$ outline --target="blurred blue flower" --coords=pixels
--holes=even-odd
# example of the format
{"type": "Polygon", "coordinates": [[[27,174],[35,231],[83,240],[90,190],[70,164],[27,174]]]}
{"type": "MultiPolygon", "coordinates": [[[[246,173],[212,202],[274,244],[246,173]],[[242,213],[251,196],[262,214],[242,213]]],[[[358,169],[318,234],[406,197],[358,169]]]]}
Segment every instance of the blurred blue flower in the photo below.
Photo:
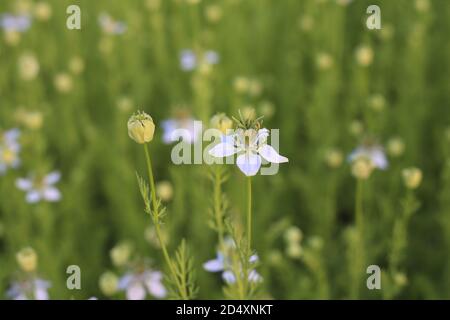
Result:
{"type": "MultiPolygon", "coordinates": [[[[236,278],[235,274],[232,269],[232,265],[230,259],[227,255],[222,252],[218,251],[216,258],[208,261],[203,264],[204,269],[209,272],[222,272],[222,277],[225,282],[229,284],[232,284],[236,282],[236,278]]],[[[252,282],[259,282],[263,280],[262,276],[253,268],[248,275],[248,280],[252,282]]],[[[225,241],[225,251],[228,253],[235,248],[235,244],[233,240],[228,237],[225,241]]],[[[249,259],[250,264],[254,264],[258,262],[259,258],[255,253],[249,259]]]]}
{"type": "Polygon", "coordinates": [[[17,129],[12,129],[7,131],[0,136],[0,175],[4,174],[8,168],[17,168],[20,164],[20,160],[18,155],[20,151],[20,145],[18,141],[21,132],[17,129]]]}
{"type": "Polygon", "coordinates": [[[6,31],[10,31],[23,32],[29,29],[31,25],[31,18],[27,15],[15,15],[7,13],[5,14],[0,15],[0,28],[1,28],[6,31]]]}
{"type": "Polygon", "coordinates": [[[167,293],[162,281],[163,276],[161,272],[155,271],[145,270],[144,272],[138,273],[127,273],[119,280],[118,289],[126,291],[126,296],[128,300],[142,300],[146,298],[147,292],[151,295],[157,298],[162,298],[166,297],[167,293]]]}
{"type": "Polygon", "coordinates": [[[184,118],[169,119],[162,121],[161,126],[164,132],[162,139],[165,144],[169,144],[178,141],[181,137],[184,142],[186,142],[190,144],[195,143],[198,139],[200,135],[202,130],[201,125],[195,125],[195,119],[189,117],[182,117],[184,118]]]}
{"type": "Polygon", "coordinates": [[[220,57],[218,53],[212,50],[206,51],[200,59],[194,51],[190,49],[183,49],[180,54],[180,66],[183,71],[191,71],[197,68],[198,65],[201,61],[210,65],[214,65],[219,63],[220,57]]]}
{"type": "Polygon", "coordinates": [[[51,286],[50,282],[38,278],[34,278],[21,282],[14,282],[11,286],[9,290],[8,288],[7,295],[8,297],[14,300],[49,300],[48,290],[51,286]]]}
{"type": "Polygon", "coordinates": [[[127,24],[126,26],[125,22],[114,20],[109,14],[105,13],[101,13],[99,16],[98,20],[100,25],[102,29],[105,33],[115,35],[119,35],[125,33],[127,29],[127,24]]]}
{"type": "Polygon", "coordinates": [[[21,190],[26,192],[26,201],[29,203],[36,203],[41,201],[56,202],[61,199],[61,193],[54,185],[60,180],[61,176],[60,172],[54,171],[40,179],[35,177],[25,178],[17,178],[16,183],[17,188],[21,190]]]}
{"type": "Polygon", "coordinates": [[[389,165],[386,155],[383,148],[379,145],[373,144],[366,145],[362,145],[358,147],[349,155],[348,160],[352,162],[360,157],[365,157],[369,159],[372,163],[374,167],[383,170],[387,169],[389,165]]]}

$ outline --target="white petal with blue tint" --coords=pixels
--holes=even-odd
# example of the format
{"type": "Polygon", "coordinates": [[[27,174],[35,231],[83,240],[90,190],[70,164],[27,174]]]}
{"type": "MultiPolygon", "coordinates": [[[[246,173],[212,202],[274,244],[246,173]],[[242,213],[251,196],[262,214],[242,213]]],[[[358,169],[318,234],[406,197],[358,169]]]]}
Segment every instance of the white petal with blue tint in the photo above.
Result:
{"type": "Polygon", "coordinates": [[[33,182],[29,179],[22,178],[18,178],[16,181],[16,187],[21,190],[26,191],[30,190],[32,188],[33,184],[33,182]]]}
{"type": "Polygon", "coordinates": [[[221,142],[209,150],[209,154],[212,156],[217,157],[227,157],[232,155],[238,152],[238,151],[232,144],[224,142],[221,142]]]}
{"type": "Polygon", "coordinates": [[[277,151],[272,147],[266,144],[259,148],[258,153],[266,160],[273,163],[284,163],[289,161],[286,157],[279,155],[277,151]]]}
{"type": "Polygon", "coordinates": [[[60,180],[61,176],[60,172],[56,171],[54,171],[47,175],[44,179],[44,183],[48,185],[51,185],[56,183],[60,180]]]}
{"type": "Polygon", "coordinates": [[[126,274],[120,278],[117,286],[119,290],[124,290],[128,287],[131,282],[133,278],[133,275],[128,273],[126,274]]]}
{"type": "Polygon", "coordinates": [[[27,192],[26,197],[26,201],[29,203],[36,203],[40,201],[42,197],[40,193],[41,192],[39,192],[35,190],[30,190],[32,191],[27,192]]]}
{"type": "Polygon", "coordinates": [[[257,270],[251,270],[248,275],[248,280],[252,282],[259,282],[263,280],[261,276],[258,272],[255,271],[257,270]]]}
{"type": "Polygon", "coordinates": [[[256,175],[259,170],[261,166],[261,160],[260,156],[254,153],[250,152],[246,152],[246,153],[238,156],[237,159],[237,165],[242,172],[247,176],[252,176],[256,175]]]}
{"type": "Polygon", "coordinates": [[[43,190],[43,198],[48,201],[51,202],[56,202],[60,200],[61,199],[61,195],[60,191],[56,188],[52,187],[48,187],[43,190]]]}
{"type": "Polygon", "coordinates": [[[255,254],[253,255],[249,258],[249,262],[252,263],[257,263],[255,262],[259,261],[259,259],[258,255],[255,254]]]}
{"type": "Polygon", "coordinates": [[[203,267],[206,271],[211,272],[218,272],[223,270],[224,268],[224,261],[218,258],[216,259],[210,260],[203,264],[203,267]]]}
{"type": "Polygon", "coordinates": [[[163,298],[167,295],[167,291],[162,283],[162,273],[160,272],[151,272],[147,275],[146,276],[145,283],[150,294],[157,298],[163,298]]]}
{"type": "Polygon", "coordinates": [[[382,170],[383,170],[387,169],[388,165],[388,161],[385,154],[382,149],[376,149],[371,152],[371,159],[373,163],[375,166],[376,167],[382,170]]]}
{"type": "Polygon", "coordinates": [[[146,294],[145,288],[144,287],[141,283],[137,281],[133,281],[127,288],[126,291],[126,295],[128,300],[142,300],[145,298],[146,294]]]}
{"type": "Polygon", "coordinates": [[[222,273],[222,277],[225,282],[229,284],[232,284],[236,282],[236,278],[232,271],[227,270],[222,273]]]}

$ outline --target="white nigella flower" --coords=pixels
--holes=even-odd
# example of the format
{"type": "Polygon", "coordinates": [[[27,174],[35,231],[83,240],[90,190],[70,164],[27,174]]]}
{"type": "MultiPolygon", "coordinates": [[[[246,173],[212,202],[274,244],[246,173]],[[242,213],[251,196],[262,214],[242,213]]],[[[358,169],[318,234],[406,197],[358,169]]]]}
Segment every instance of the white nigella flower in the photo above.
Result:
{"type": "Polygon", "coordinates": [[[113,19],[109,14],[105,13],[101,13],[98,19],[100,26],[102,29],[106,34],[116,35],[120,35],[126,32],[127,28],[127,26],[124,22],[113,19]]]}
{"type": "Polygon", "coordinates": [[[42,200],[50,202],[58,202],[61,198],[61,193],[54,185],[60,180],[61,176],[60,172],[54,171],[40,179],[35,177],[27,178],[17,178],[16,183],[17,188],[21,190],[26,192],[26,201],[29,203],[36,203],[42,200]]]}
{"type": "Polygon", "coordinates": [[[209,65],[214,65],[219,63],[220,58],[218,53],[212,50],[208,50],[204,52],[202,56],[199,57],[193,50],[189,49],[183,49],[180,54],[180,66],[183,71],[191,71],[197,68],[199,62],[203,62],[209,65]]]}
{"type": "Polygon", "coordinates": [[[0,28],[4,30],[4,31],[23,32],[27,31],[30,28],[31,24],[31,18],[27,15],[22,15],[2,14],[4,15],[0,15],[0,28]]]}
{"type": "Polygon", "coordinates": [[[362,145],[358,147],[350,154],[348,158],[350,162],[352,162],[361,157],[365,157],[369,159],[374,167],[383,170],[387,169],[389,164],[385,153],[383,148],[379,145],[375,144],[365,144],[367,145],[362,145]]]}
{"type": "Polygon", "coordinates": [[[269,130],[264,128],[258,130],[252,129],[244,129],[238,128],[234,134],[223,137],[222,142],[213,147],[209,152],[213,157],[227,157],[236,154],[238,154],[236,162],[240,170],[247,176],[255,176],[260,169],[262,161],[261,157],[272,163],[284,163],[288,162],[288,158],[280,155],[278,153],[273,147],[267,144],[267,138],[269,135],[269,130]]]}
{"type": "Polygon", "coordinates": [[[195,119],[189,116],[184,114],[180,114],[174,118],[165,120],[161,122],[161,126],[164,132],[162,139],[165,144],[169,144],[177,141],[181,137],[183,141],[192,144],[196,142],[200,136],[201,132],[201,125],[195,125],[195,119]]]}
{"type": "Polygon", "coordinates": [[[20,135],[20,131],[17,129],[12,129],[7,131],[2,135],[0,137],[0,175],[4,174],[8,168],[17,168],[20,164],[20,160],[18,155],[20,151],[20,145],[18,139],[20,135]]]}
{"type": "MultiPolygon", "coordinates": [[[[203,264],[204,269],[209,272],[222,272],[222,277],[225,282],[229,284],[232,284],[236,282],[236,278],[235,274],[231,269],[231,264],[230,259],[226,257],[222,252],[218,252],[216,258],[208,261],[203,264]]],[[[258,282],[262,281],[261,275],[253,268],[248,275],[248,280],[252,282],[258,282]]],[[[258,256],[255,254],[250,257],[249,262],[252,264],[258,262],[258,256]]]]}
{"type": "Polygon", "coordinates": [[[146,298],[147,292],[153,296],[157,298],[162,298],[166,297],[167,293],[162,281],[163,276],[161,272],[155,271],[145,270],[144,272],[138,273],[127,273],[119,280],[118,289],[126,291],[126,296],[128,300],[142,300],[146,298]]]}
{"type": "Polygon", "coordinates": [[[14,282],[10,288],[7,292],[7,296],[14,300],[49,300],[48,289],[51,287],[50,282],[37,278],[35,279],[31,279],[21,282],[14,282]]]}

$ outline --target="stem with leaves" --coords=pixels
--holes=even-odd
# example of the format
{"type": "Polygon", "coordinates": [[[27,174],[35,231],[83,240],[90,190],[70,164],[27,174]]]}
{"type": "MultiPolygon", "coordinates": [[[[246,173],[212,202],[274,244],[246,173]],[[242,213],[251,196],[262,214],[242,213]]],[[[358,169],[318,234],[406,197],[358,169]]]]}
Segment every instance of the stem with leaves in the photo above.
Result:
{"type": "Polygon", "coordinates": [[[150,186],[150,192],[151,198],[149,198],[149,188],[146,182],[138,174],[137,177],[139,186],[145,205],[145,211],[151,215],[159,242],[162,249],[164,258],[169,268],[170,272],[169,283],[174,286],[175,290],[171,290],[174,297],[185,300],[192,298],[196,292],[196,288],[193,284],[193,274],[192,270],[193,264],[192,260],[188,256],[184,239],[176,253],[176,260],[173,261],[170,257],[164,240],[162,236],[161,229],[162,219],[165,213],[165,208],[161,206],[161,201],[157,199],[151,160],[149,149],[147,144],[144,144],[144,149],[150,186]]]}

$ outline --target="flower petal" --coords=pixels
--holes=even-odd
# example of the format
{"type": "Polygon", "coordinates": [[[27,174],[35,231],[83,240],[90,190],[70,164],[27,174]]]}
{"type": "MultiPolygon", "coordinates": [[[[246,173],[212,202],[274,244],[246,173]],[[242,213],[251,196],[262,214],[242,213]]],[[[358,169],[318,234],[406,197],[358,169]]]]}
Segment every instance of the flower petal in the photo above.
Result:
{"type": "Polygon", "coordinates": [[[252,282],[261,282],[263,279],[261,275],[255,270],[251,270],[248,275],[248,280],[252,282]]]}
{"type": "Polygon", "coordinates": [[[143,287],[142,283],[135,281],[136,282],[132,282],[127,288],[126,292],[127,300],[142,300],[145,298],[146,294],[146,292],[144,286],[143,287]]]}
{"type": "Polygon", "coordinates": [[[238,150],[231,144],[226,142],[223,142],[218,144],[209,150],[209,154],[214,157],[227,157],[237,153],[238,150]]]}
{"type": "Polygon", "coordinates": [[[33,182],[29,179],[22,178],[18,178],[16,181],[16,187],[21,190],[24,191],[28,191],[32,188],[33,184],[33,182]]]}
{"type": "Polygon", "coordinates": [[[252,255],[249,259],[250,264],[251,263],[255,263],[259,261],[259,258],[257,254],[252,255]]]}
{"type": "Polygon", "coordinates": [[[117,287],[121,290],[125,290],[129,285],[133,278],[133,275],[128,273],[126,274],[120,278],[117,287]]]}
{"type": "Polygon", "coordinates": [[[263,129],[258,130],[256,137],[255,142],[261,145],[266,143],[267,139],[267,138],[269,135],[269,130],[265,128],[261,128],[263,129]]]}
{"type": "Polygon", "coordinates": [[[378,169],[383,170],[387,169],[388,165],[388,161],[385,154],[382,149],[376,149],[371,152],[371,159],[373,163],[378,169]]]}
{"type": "Polygon", "coordinates": [[[30,190],[26,195],[26,201],[29,203],[36,203],[40,201],[42,197],[40,193],[39,192],[35,190],[30,190]]]}
{"type": "Polygon", "coordinates": [[[223,270],[224,269],[224,265],[223,260],[219,259],[212,259],[214,260],[210,260],[203,264],[203,267],[206,271],[211,272],[218,272],[223,270]]]}
{"type": "Polygon", "coordinates": [[[13,129],[6,131],[4,134],[4,139],[8,144],[16,141],[20,136],[20,134],[21,134],[19,129],[13,129]]]}
{"type": "Polygon", "coordinates": [[[61,195],[60,191],[56,188],[52,187],[47,187],[43,192],[43,198],[48,201],[51,202],[56,202],[60,200],[61,199],[61,195]]]}
{"type": "Polygon", "coordinates": [[[155,297],[158,298],[164,298],[167,294],[166,288],[164,286],[161,281],[162,280],[162,276],[161,272],[152,272],[145,278],[145,283],[149,292],[155,297]]]}
{"type": "Polygon", "coordinates": [[[222,277],[225,282],[229,284],[232,284],[236,282],[236,278],[233,272],[228,270],[222,273],[222,277]]]}
{"type": "Polygon", "coordinates": [[[259,154],[266,160],[273,163],[283,163],[288,162],[288,158],[285,157],[278,154],[278,152],[271,146],[266,144],[266,145],[261,146],[258,151],[259,154]]]}
{"type": "Polygon", "coordinates": [[[252,176],[256,175],[261,165],[261,158],[259,155],[249,152],[246,153],[241,155],[237,157],[237,165],[242,172],[247,176],[252,176]]]}
{"type": "Polygon", "coordinates": [[[60,172],[56,171],[54,171],[47,175],[44,179],[44,183],[48,185],[51,185],[56,183],[60,180],[61,176],[60,172]]]}

